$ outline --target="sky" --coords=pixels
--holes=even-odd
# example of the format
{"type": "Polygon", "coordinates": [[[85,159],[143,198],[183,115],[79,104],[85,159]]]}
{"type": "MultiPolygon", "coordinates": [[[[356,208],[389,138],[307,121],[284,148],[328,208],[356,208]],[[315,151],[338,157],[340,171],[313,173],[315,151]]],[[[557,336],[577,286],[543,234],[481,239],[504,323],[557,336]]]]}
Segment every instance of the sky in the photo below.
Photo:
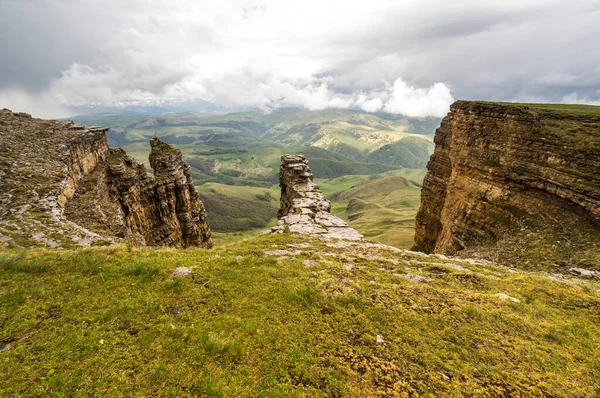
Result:
{"type": "Polygon", "coordinates": [[[117,103],[121,101],[172,100],[201,98],[228,109],[258,109],[269,111],[280,107],[299,106],[311,109],[356,108],[371,112],[381,111],[417,117],[444,116],[455,99],[476,99],[502,101],[600,104],[600,1],[507,0],[499,1],[381,0],[357,1],[317,0],[212,1],[154,0],[0,0],[0,107],[29,112],[38,117],[67,117],[70,105],[117,103]]]}

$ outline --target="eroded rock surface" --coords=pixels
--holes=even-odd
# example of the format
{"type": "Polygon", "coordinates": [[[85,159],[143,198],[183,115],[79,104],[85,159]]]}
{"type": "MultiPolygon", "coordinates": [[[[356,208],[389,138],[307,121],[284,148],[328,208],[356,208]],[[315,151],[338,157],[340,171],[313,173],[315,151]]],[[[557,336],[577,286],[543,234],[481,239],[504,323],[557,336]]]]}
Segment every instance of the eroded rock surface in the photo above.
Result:
{"type": "Polygon", "coordinates": [[[24,246],[41,245],[53,247],[73,245],[87,246],[96,243],[112,243],[123,239],[137,245],[188,247],[193,246],[211,247],[210,230],[206,222],[206,213],[192,182],[190,167],[182,159],[180,151],[156,139],[151,142],[150,162],[154,170],[154,176],[149,176],[144,167],[120,149],[109,148],[105,134],[107,127],[88,127],[70,122],[35,119],[28,115],[4,109],[0,113],[0,244],[7,246],[24,246]]]}
{"type": "Polygon", "coordinates": [[[501,254],[518,266],[531,260],[538,263],[556,261],[558,265],[599,266],[596,248],[600,233],[600,107],[578,107],[524,106],[479,102],[456,101],[436,132],[435,139],[436,148],[431,158],[423,185],[421,204],[416,223],[415,248],[427,252],[451,254],[463,250],[504,243],[501,254]]]}
{"type": "Polygon", "coordinates": [[[281,190],[280,208],[278,214],[278,225],[272,228],[272,232],[289,232],[310,235],[317,235],[325,239],[361,240],[363,236],[348,226],[346,222],[330,213],[331,205],[319,188],[313,181],[313,174],[308,166],[306,158],[302,155],[286,155],[281,157],[281,164],[279,174],[279,179],[281,190]]]}

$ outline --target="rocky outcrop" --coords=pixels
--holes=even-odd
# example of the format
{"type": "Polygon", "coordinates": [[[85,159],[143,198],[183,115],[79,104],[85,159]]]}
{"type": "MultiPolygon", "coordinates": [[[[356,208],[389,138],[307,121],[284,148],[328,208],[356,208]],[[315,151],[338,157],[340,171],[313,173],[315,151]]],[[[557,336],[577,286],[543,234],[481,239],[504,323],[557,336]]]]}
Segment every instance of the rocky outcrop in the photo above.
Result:
{"type": "Polygon", "coordinates": [[[211,247],[211,233],[206,221],[206,213],[192,182],[190,167],[183,160],[180,151],[156,139],[151,142],[150,162],[154,170],[154,176],[149,176],[144,167],[120,149],[108,148],[104,127],[88,127],[74,123],[36,119],[26,114],[13,113],[5,109],[0,112],[0,243],[6,246],[46,245],[52,247],[116,242],[122,239],[137,245],[187,247],[192,246],[211,247]]]}
{"type": "Polygon", "coordinates": [[[349,227],[346,222],[330,213],[331,205],[319,188],[313,181],[313,175],[304,156],[300,155],[286,155],[281,157],[281,164],[279,174],[279,179],[281,190],[280,206],[277,226],[272,228],[273,233],[288,232],[311,235],[317,235],[325,239],[339,239],[358,240],[364,237],[356,231],[349,227]]]}
{"type": "Polygon", "coordinates": [[[493,245],[504,239],[523,235],[514,245],[524,245],[528,238],[534,244],[554,246],[553,253],[562,250],[561,237],[575,239],[575,234],[585,230],[591,246],[597,237],[600,219],[600,107],[538,105],[524,106],[509,104],[459,101],[454,103],[435,134],[435,151],[430,160],[423,186],[421,203],[416,222],[415,248],[427,252],[454,253],[460,250],[493,245]]]}

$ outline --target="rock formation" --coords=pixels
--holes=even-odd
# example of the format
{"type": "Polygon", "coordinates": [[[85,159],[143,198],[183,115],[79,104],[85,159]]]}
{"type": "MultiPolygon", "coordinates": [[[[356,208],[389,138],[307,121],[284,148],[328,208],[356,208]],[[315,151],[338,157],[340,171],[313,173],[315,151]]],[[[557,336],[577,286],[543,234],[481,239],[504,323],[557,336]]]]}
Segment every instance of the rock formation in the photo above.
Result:
{"type": "Polygon", "coordinates": [[[330,213],[331,206],[317,185],[313,181],[313,175],[304,156],[300,155],[286,155],[281,157],[281,164],[279,174],[279,180],[281,189],[280,208],[278,214],[278,225],[272,228],[272,232],[288,232],[312,235],[317,235],[325,239],[339,239],[358,240],[364,238],[357,231],[349,227],[346,222],[330,213]]]}
{"type": "Polygon", "coordinates": [[[211,233],[206,221],[206,213],[192,182],[190,167],[183,160],[180,151],[156,139],[151,140],[150,164],[154,169],[154,177],[147,175],[145,168],[122,150],[108,147],[105,133],[108,128],[98,127],[86,127],[75,123],[34,119],[28,115],[15,113],[5,109],[0,112],[0,243],[9,246],[47,245],[51,247],[115,242],[122,239],[137,245],[186,247],[191,246],[211,247],[211,233]]]}
{"type": "Polygon", "coordinates": [[[526,246],[525,242],[537,245],[548,244],[555,253],[566,248],[561,238],[575,240],[575,235],[586,231],[587,247],[597,243],[600,219],[600,107],[588,107],[539,105],[523,106],[509,104],[459,101],[454,103],[435,134],[436,147],[428,165],[428,171],[423,184],[421,204],[416,223],[415,248],[422,251],[451,254],[463,249],[495,244],[501,240],[513,237],[513,249],[526,246]]]}

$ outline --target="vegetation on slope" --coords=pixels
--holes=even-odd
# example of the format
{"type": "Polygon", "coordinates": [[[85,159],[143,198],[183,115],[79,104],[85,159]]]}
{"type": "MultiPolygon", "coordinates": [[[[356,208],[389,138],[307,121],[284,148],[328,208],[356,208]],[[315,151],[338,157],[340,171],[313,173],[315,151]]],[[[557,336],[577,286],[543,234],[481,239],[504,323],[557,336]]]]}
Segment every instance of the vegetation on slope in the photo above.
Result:
{"type": "Polygon", "coordinates": [[[199,190],[201,199],[205,206],[208,213],[208,222],[214,232],[237,232],[263,228],[270,224],[274,224],[279,204],[279,191],[274,189],[264,189],[252,187],[230,186],[213,183],[203,184],[199,190]]]}
{"type": "MultiPolygon", "coordinates": [[[[301,109],[283,109],[267,115],[259,112],[244,112],[225,115],[197,114],[192,112],[172,113],[156,116],[147,115],[94,117],[78,117],[79,122],[110,125],[109,139],[113,145],[120,145],[140,162],[146,163],[149,150],[148,139],[155,135],[181,149],[185,161],[191,165],[194,182],[201,191],[209,214],[209,223],[215,232],[237,233],[273,224],[276,211],[272,206],[267,206],[244,194],[257,188],[271,189],[278,184],[278,173],[281,156],[288,153],[302,153],[307,157],[313,173],[326,190],[327,180],[349,176],[361,176],[357,179],[361,181],[370,176],[407,168],[424,168],[432,148],[431,135],[439,119],[417,119],[381,114],[368,114],[361,111],[339,110],[310,111],[301,109]],[[215,183],[240,188],[216,193],[202,187],[216,187],[215,183]]],[[[377,239],[386,235],[396,224],[397,213],[386,211],[379,213],[374,211],[364,215],[358,226],[371,237],[377,239]],[[372,228],[367,224],[370,216],[375,215],[372,228]],[[370,233],[370,229],[377,229],[378,233],[370,233]]],[[[387,234],[386,243],[399,244],[408,248],[413,233],[402,230],[403,239],[398,240],[398,234],[387,234]]],[[[334,211],[343,213],[349,203],[345,200],[334,204],[334,211]]],[[[275,187],[274,196],[279,197],[275,187]]]]}
{"type": "Polygon", "coordinates": [[[356,229],[368,238],[383,243],[402,248],[410,248],[414,242],[414,232],[415,218],[420,202],[420,186],[399,175],[393,175],[380,178],[370,178],[342,191],[337,192],[331,196],[334,212],[346,219],[352,227],[356,229]]]}
{"type": "Polygon", "coordinates": [[[549,396],[576,397],[600,395],[600,297],[598,284],[552,280],[545,274],[398,252],[311,242],[306,246],[302,238],[283,235],[257,238],[214,250],[138,250],[121,246],[70,251],[60,250],[3,251],[0,255],[0,396],[212,396],[220,397],[294,396],[549,396]],[[172,276],[174,267],[192,267],[192,275],[183,277],[172,276]],[[291,257],[267,255],[265,250],[296,250],[291,257]],[[402,276],[410,272],[431,281],[415,282],[402,276]],[[521,302],[495,296],[503,292],[521,302]]]}
{"type": "Polygon", "coordinates": [[[315,156],[316,174],[322,166],[327,171],[320,176],[331,178],[349,174],[374,174],[400,167],[420,167],[428,160],[431,144],[432,122],[439,123],[439,119],[416,119],[369,114],[360,111],[338,110],[311,111],[300,109],[285,109],[265,115],[259,112],[246,112],[220,115],[186,112],[151,116],[147,115],[91,117],[80,116],[76,120],[87,123],[107,125],[112,128],[108,133],[109,143],[114,146],[128,146],[128,152],[140,143],[143,147],[153,135],[179,147],[187,159],[196,156],[200,159],[217,162],[216,175],[225,170],[249,170],[247,174],[264,176],[271,167],[271,158],[263,160],[261,155],[266,151],[279,155],[302,150],[316,152],[318,148],[325,149],[315,156]],[[383,157],[375,154],[370,160],[370,153],[384,146],[388,146],[383,157]],[[230,159],[222,159],[228,153],[233,154],[241,163],[232,163],[230,159]],[[207,148],[200,151],[193,151],[194,147],[207,148]],[[402,144],[389,146],[397,141],[402,144]],[[211,153],[211,148],[219,153],[211,153]],[[257,162],[262,167],[256,168],[257,162]]]}

